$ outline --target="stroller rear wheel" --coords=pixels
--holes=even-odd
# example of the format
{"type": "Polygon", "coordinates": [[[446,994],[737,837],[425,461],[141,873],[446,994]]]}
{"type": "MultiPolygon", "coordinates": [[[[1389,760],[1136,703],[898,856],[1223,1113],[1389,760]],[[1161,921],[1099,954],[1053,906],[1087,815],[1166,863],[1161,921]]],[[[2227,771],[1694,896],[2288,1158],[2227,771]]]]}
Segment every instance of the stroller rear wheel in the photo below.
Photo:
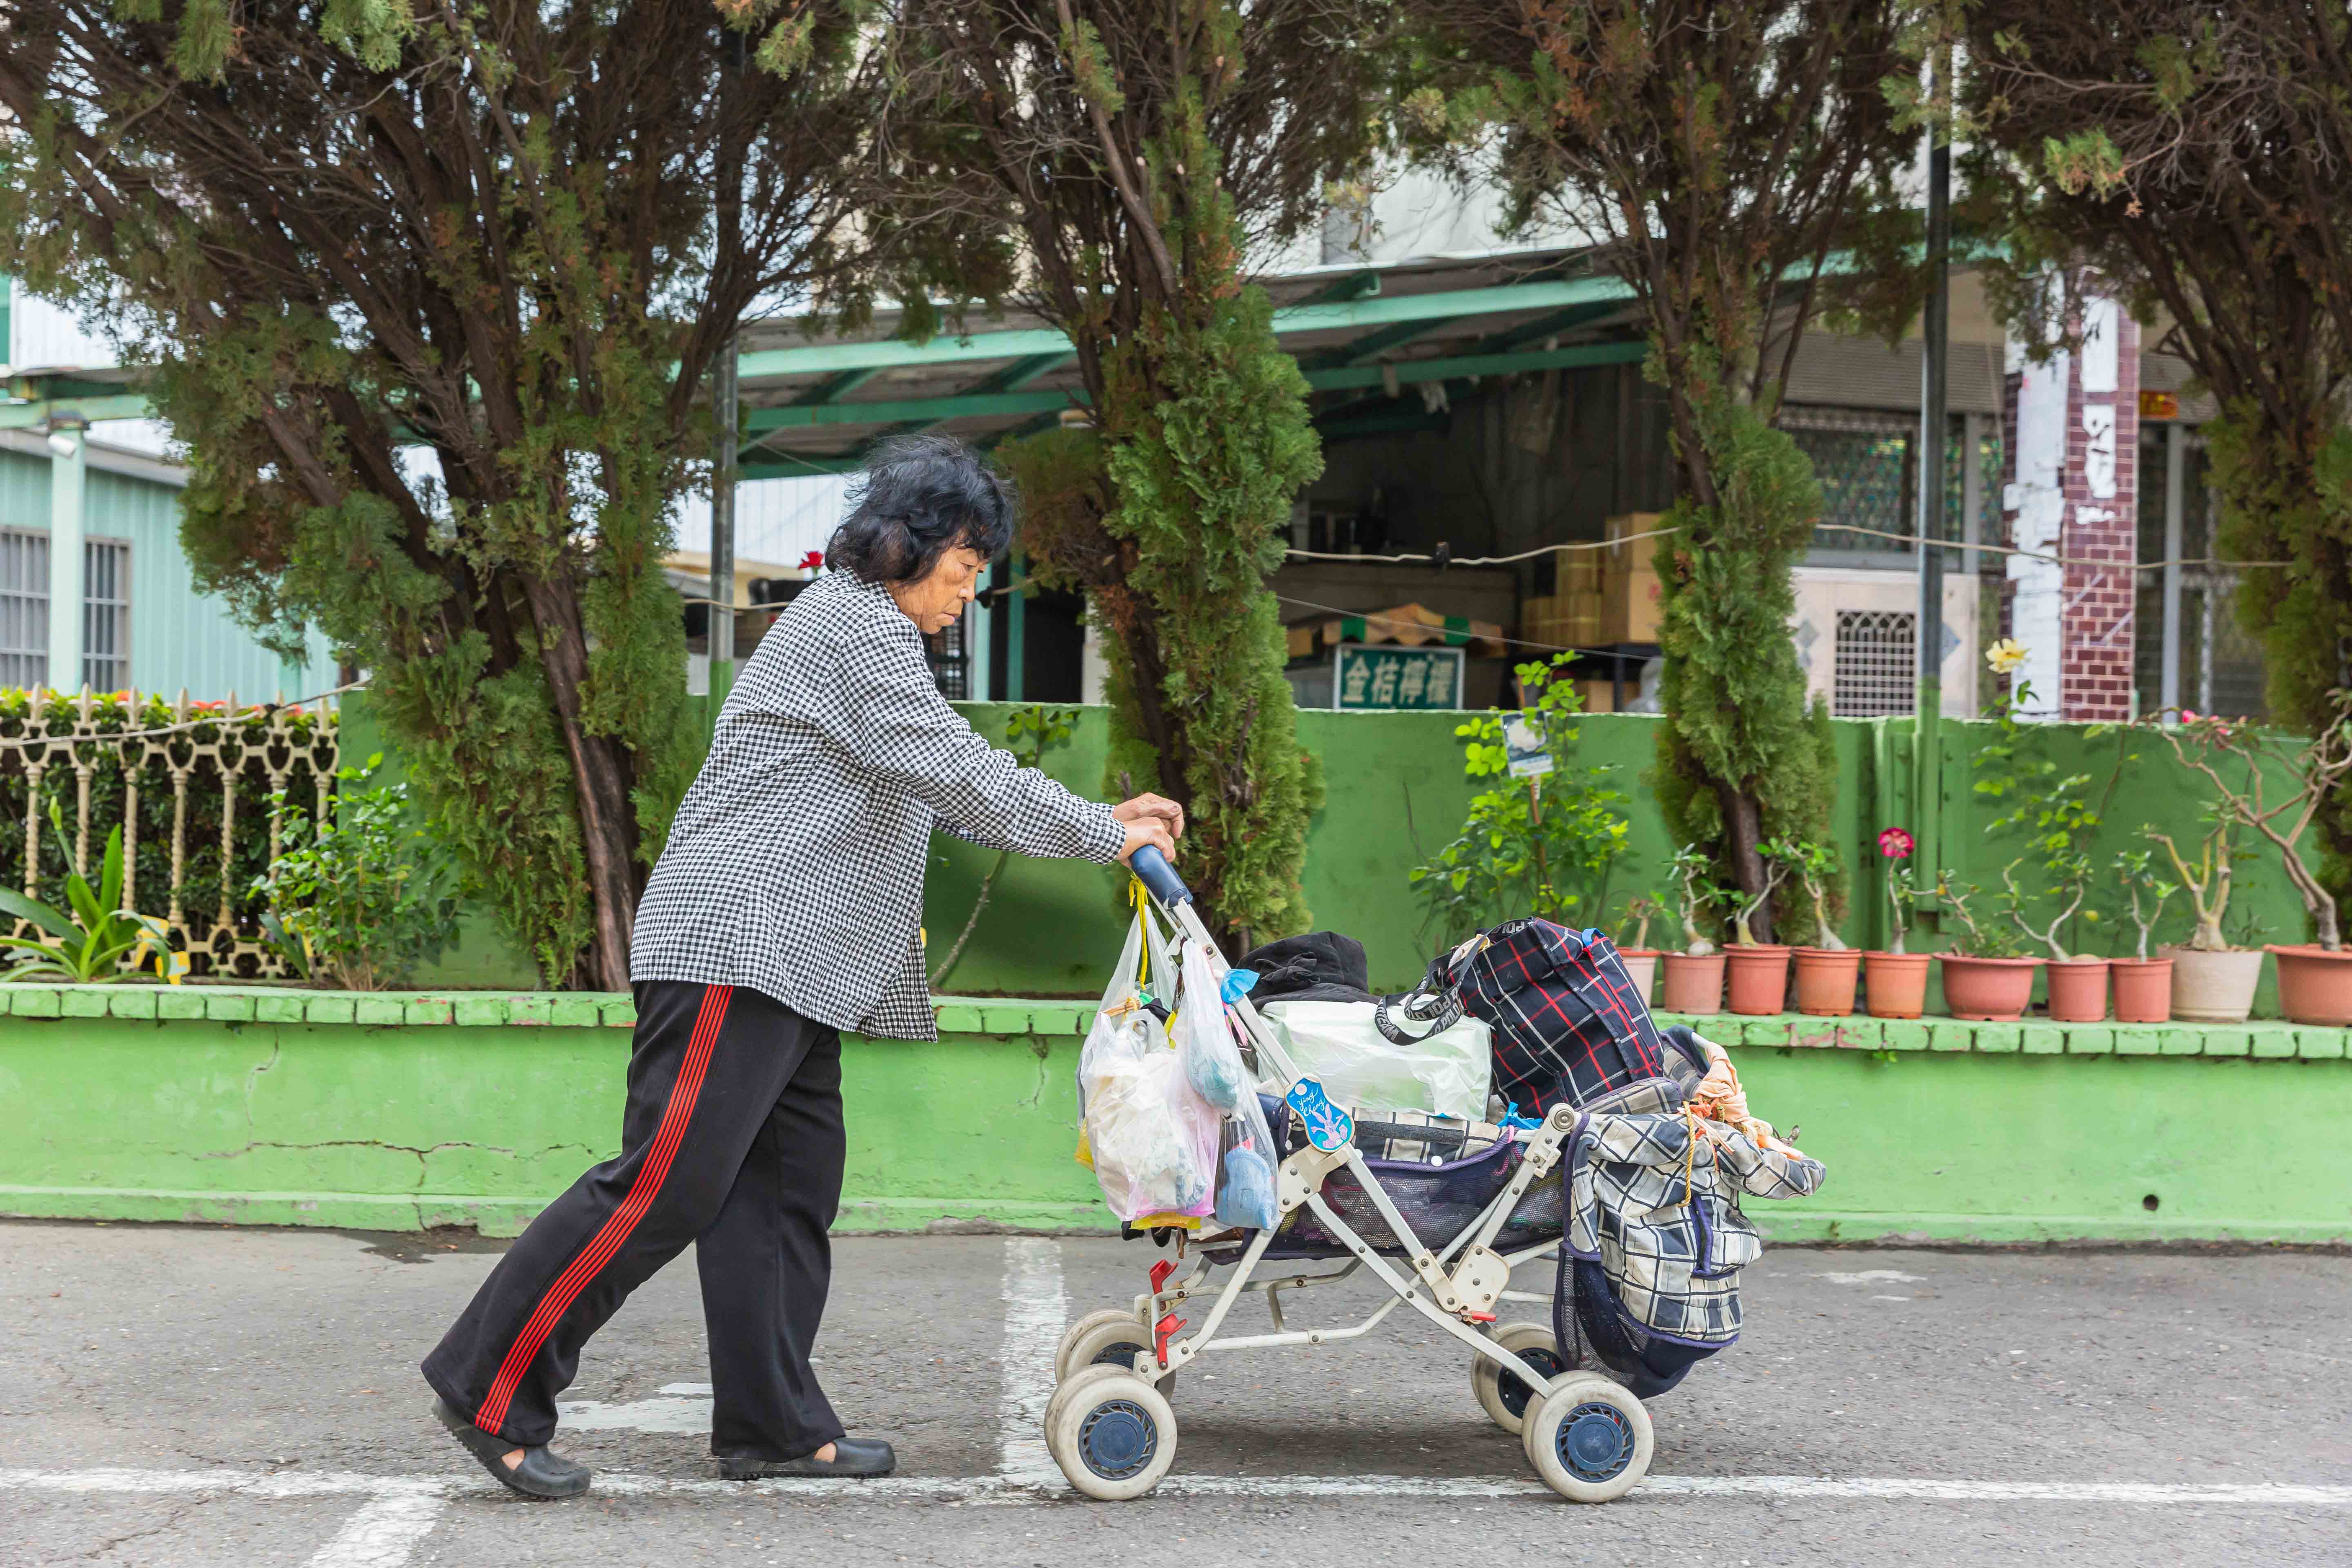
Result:
{"type": "MultiPolygon", "coordinates": [[[[1473,1393],[1482,1409],[1502,1429],[1517,1436],[1522,1431],[1526,1411],[1538,1394],[1517,1374],[1484,1356],[1474,1356],[1472,1366],[1473,1393]]],[[[1514,1353],[1547,1377],[1555,1377],[1567,1369],[1556,1338],[1548,1324],[1526,1321],[1502,1326],[1491,1334],[1496,1344],[1514,1353]]]]}
{"type": "MultiPolygon", "coordinates": [[[[1136,1357],[1153,1352],[1152,1334],[1130,1313],[1104,1310],[1081,1320],[1066,1334],[1056,1352],[1057,1381],[1066,1381],[1090,1365],[1109,1365],[1132,1371],[1136,1357]]],[[[1163,1395],[1172,1395],[1177,1375],[1171,1372],[1155,1381],[1163,1395]]]]}
{"type": "Polygon", "coordinates": [[[1125,1501],[1152,1491],[1171,1468],[1179,1435],[1172,1407],[1152,1384],[1131,1373],[1112,1372],[1103,1374],[1085,1373],[1049,1406],[1046,1436],[1047,1448],[1072,1486],[1084,1495],[1101,1500],[1125,1501]]]}
{"type": "Polygon", "coordinates": [[[1624,1495],[1645,1476],[1654,1453],[1654,1427],[1643,1404],[1622,1386],[1595,1373],[1581,1372],[1570,1374],[1529,1405],[1521,1437],[1527,1457],[1544,1482],[1565,1500],[1588,1503],[1608,1502],[1624,1495]]]}

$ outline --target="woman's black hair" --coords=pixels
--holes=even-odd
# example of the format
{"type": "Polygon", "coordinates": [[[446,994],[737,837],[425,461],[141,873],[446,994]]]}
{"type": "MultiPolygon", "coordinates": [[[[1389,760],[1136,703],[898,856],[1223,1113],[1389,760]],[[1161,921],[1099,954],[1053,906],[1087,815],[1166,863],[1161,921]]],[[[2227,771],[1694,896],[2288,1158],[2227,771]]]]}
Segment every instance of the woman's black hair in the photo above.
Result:
{"type": "Polygon", "coordinates": [[[1009,480],[989,468],[978,454],[958,440],[939,435],[899,437],[882,445],[849,493],[853,508],[831,536],[825,556],[827,565],[873,584],[908,583],[925,576],[946,551],[961,546],[992,559],[1009,545],[1016,511],[1015,493],[1009,480]]]}

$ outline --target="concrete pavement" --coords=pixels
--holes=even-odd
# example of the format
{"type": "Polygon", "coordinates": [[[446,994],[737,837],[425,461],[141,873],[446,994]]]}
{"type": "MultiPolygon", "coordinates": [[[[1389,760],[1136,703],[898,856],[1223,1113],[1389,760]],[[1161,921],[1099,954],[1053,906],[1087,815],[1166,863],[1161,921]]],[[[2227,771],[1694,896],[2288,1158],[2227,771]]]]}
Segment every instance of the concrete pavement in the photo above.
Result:
{"type": "MultiPolygon", "coordinates": [[[[843,1239],[819,1368],[851,1429],[893,1438],[902,1469],[890,1482],[730,1485],[709,1479],[700,1311],[691,1268],[675,1265],[632,1300],[585,1356],[558,1447],[599,1471],[587,1500],[541,1506],[507,1498],[427,1418],[415,1366],[504,1245],[459,1236],[0,1223],[0,1562],[227,1564],[786,1563],[1056,1564],[1146,1560],[1409,1559],[1518,1544],[1564,1558],[1737,1565],[2191,1558],[2352,1563],[2352,1358],[2338,1339],[2352,1269],[2344,1254],[1774,1250],[1748,1272],[1748,1335],[1652,1407],[1659,1438],[1651,1479],[1619,1504],[1580,1510],[1539,1489],[1512,1439],[1479,1415],[1461,1352],[1402,1315],[1359,1343],[1209,1358],[1182,1374],[1176,1469],[1160,1495],[1126,1506],[1081,1502],[1059,1485],[1034,1436],[1053,1341],[1064,1321],[1133,1295],[1153,1254],[1139,1243],[991,1237],[843,1239]]],[[[1299,1299],[1292,1321],[1339,1321],[1376,1299],[1353,1284],[1299,1299]]]]}

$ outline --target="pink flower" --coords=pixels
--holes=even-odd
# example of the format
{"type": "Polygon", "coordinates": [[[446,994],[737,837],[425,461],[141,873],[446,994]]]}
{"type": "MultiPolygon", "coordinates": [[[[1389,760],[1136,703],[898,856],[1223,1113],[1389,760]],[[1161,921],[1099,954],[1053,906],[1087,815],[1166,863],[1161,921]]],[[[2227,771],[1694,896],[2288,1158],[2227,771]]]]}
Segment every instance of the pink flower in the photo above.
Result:
{"type": "Polygon", "coordinates": [[[1912,836],[1899,827],[1890,827],[1882,831],[1877,841],[1883,856],[1891,859],[1907,858],[1913,851],[1914,842],[1912,836]]]}

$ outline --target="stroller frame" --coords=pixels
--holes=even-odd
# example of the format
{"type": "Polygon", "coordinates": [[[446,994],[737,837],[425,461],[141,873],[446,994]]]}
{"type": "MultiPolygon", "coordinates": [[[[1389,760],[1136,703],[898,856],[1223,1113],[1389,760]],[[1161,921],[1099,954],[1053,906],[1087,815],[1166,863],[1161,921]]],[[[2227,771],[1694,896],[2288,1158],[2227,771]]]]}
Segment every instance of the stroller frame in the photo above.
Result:
{"type": "MultiPolygon", "coordinates": [[[[1080,1491],[1110,1500],[1142,1495],[1164,1475],[1173,1449],[1173,1415],[1163,1394],[1177,1371],[1207,1352],[1321,1344],[1361,1338],[1402,1304],[1472,1351],[1477,1373],[1516,1379],[1528,1393],[1518,1426],[1530,1461],[1552,1489],[1575,1500],[1605,1501],[1631,1489],[1646,1469],[1652,1441],[1647,1412],[1623,1386],[1591,1371],[1559,1370],[1556,1344],[1539,1365],[1488,1331],[1503,1300],[1550,1303],[1552,1296],[1508,1289],[1515,1267],[1556,1254],[1557,1240],[1503,1255],[1491,1246],[1531,1186],[1556,1170],[1580,1120],[1575,1109],[1562,1104],[1534,1129],[1514,1129],[1523,1153],[1510,1182],[1449,1240],[1435,1245],[1417,1236],[1355,1143],[1328,1151],[1310,1144],[1285,1157],[1276,1176],[1279,1215],[1306,1207],[1351,1256],[1338,1270],[1255,1278],[1280,1225],[1257,1231],[1223,1284],[1208,1283],[1214,1263],[1204,1251],[1181,1281],[1165,1262],[1154,1268],[1151,1289],[1134,1298],[1133,1315],[1103,1313],[1079,1322],[1065,1340],[1065,1352],[1076,1350],[1083,1331],[1113,1337],[1108,1352],[1057,1369],[1064,1378],[1046,1413],[1046,1445],[1080,1491]],[[1360,1322],[1335,1328],[1292,1328],[1286,1321],[1281,1294],[1339,1283],[1368,1269],[1390,1296],[1360,1322]],[[1344,1219],[1322,1194],[1325,1180],[1342,1169],[1352,1173],[1402,1252],[1386,1257],[1344,1219]],[[1244,1296],[1263,1293],[1274,1324],[1270,1333],[1225,1334],[1228,1314],[1244,1296]],[[1200,1297],[1213,1302],[1199,1327],[1187,1333],[1171,1309],[1200,1297]],[[1165,1444],[1131,1427],[1165,1426],[1165,1444]],[[1139,1354],[1125,1354],[1134,1338],[1147,1342],[1139,1354]]],[[[1206,931],[1184,886],[1153,850],[1136,855],[1135,869],[1183,942],[1201,944],[1220,981],[1231,967],[1206,931]]],[[[1303,1078],[1264,1017],[1244,994],[1231,1006],[1256,1056],[1260,1089],[1286,1094],[1303,1078]]],[[[1514,1426],[1482,1393],[1481,1400],[1499,1425],[1514,1426]]]]}

